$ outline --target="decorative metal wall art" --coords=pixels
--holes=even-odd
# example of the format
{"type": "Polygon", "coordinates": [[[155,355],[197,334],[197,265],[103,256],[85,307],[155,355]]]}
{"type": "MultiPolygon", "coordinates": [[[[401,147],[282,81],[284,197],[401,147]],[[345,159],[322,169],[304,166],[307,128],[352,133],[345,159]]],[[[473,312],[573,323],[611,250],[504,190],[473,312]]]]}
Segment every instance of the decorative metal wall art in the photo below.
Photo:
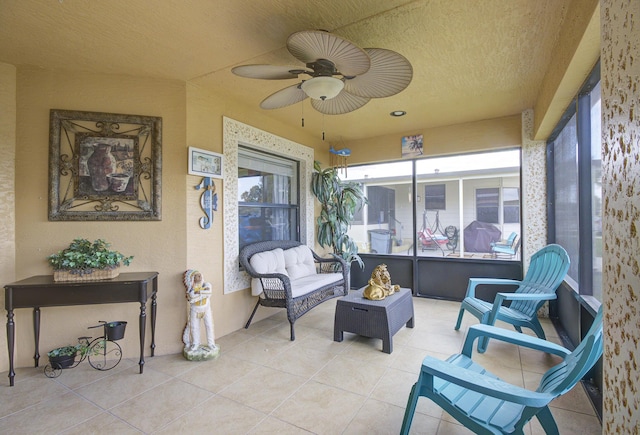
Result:
{"type": "Polygon", "coordinates": [[[217,211],[217,206],[218,196],[217,196],[215,184],[211,177],[204,177],[200,184],[196,185],[194,189],[198,190],[203,189],[200,199],[200,204],[206,216],[200,218],[199,221],[201,228],[205,229],[209,229],[213,220],[213,211],[217,211]]]}
{"type": "Polygon", "coordinates": [[[54,221],[161,220],[162,121],[160,117],[60,110],[52,109],[50,113],[49,184],[49,220],[54,221]]]}

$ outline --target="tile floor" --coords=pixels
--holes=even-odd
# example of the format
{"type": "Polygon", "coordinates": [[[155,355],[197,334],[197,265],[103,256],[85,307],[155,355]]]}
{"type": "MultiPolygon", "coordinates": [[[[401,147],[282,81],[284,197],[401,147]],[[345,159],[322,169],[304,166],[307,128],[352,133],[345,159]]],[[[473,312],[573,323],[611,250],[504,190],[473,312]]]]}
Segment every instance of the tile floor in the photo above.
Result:
{"type": "MultiPolygon", "coordinates": [[[[394,352],[389,355],[381,352],[382,340],[362,338],[345,332],[345,341],[333,342],[333,318],[335,299],[314,309],[296,322],[296,342],[289,341],[289,325],[282,309],[276,315],[219,339],[221,354],[218,359],[206,362],[188,362],[179,354],[147,358],[144,374],[138,374],[137,359],[124,360],[112,371],[98,372],[85,362],[53,379],[46,378],[41,368],[18,368],[15,387],[8,387],[7,372],[0,374],[0,433],[23,434],[138,434],[143,433],[238,434],[395,434],[399,432],[409,391],[416,379],[422,359],[427,354],[443,358],[460,351],[467,326],[477,321],[466,314],[464,328],[453,330],[460,303],[414,298],[415,329],[402,328],[394,337],[394,352]]],[[[541,375],[556,359],[552,356],[492,341],[486,354],[473,356],[505,380],[534,390],[541,375]]],[[[601,434],[601,425],[582,387],[578,386],[552,403],[552,411],[562,434],[601,434]]],[[[470,433],[426,398],[420,398],[412,429],[413,434],[460,434],[470,433]]],[[[532,435],[544,433],[535,419],[525,433],[532,435]]],[[[550,340],[559,341],[549,321],[543,325],[550,340]]]]}

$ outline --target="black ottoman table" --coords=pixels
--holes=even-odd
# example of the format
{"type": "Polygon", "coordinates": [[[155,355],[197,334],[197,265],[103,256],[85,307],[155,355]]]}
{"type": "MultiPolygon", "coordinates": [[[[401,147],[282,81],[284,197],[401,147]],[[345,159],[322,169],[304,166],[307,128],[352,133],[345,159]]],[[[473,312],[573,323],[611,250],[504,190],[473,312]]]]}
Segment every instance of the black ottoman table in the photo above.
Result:
{"type": "Polygon", "coordinates": [[[414,327],[414,313],[411,289],[401,288],[399,292],[378,301],[365,299],[362,295],[363,289],[351,292],[345,297],[337,299],[334,324],[334,341],[339,342],[343,341],[344,332],[354,333],[366,337],[383,339],[383,352],[390,354],[393,349],[392,338],[405,324],[409,329],[414,327]]]}

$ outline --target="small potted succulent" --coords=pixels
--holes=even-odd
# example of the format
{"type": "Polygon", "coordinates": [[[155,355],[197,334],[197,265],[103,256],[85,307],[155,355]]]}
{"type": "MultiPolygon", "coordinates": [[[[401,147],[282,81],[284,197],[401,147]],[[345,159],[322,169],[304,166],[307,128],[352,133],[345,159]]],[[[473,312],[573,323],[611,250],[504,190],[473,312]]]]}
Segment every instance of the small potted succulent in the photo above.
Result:
{"type": "Polygon", "coordinates": [[[47,257],[48,262],[54,268],[54,281],[83,281],[115,278],[119,273],[119,267],[122,265],[129,266],[134,256],[126,256],[117,251],[110,250],[110,244],[102,239],[98,239],[92,242],[86,239],[77,238],[65,249],[47,257]]]}

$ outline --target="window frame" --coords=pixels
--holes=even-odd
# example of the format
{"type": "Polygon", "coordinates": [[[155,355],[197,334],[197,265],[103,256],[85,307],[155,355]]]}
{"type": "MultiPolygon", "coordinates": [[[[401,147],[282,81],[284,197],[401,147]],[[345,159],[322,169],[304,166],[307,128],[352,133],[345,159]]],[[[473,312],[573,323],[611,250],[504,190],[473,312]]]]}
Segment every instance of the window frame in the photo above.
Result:
{"type": "MultiPolygon", "coordinates": [[[[554,175],[555,161],[555,145],[557,140],[574,116],[576,117],[577,159],[577,167],[578,189],[577,193],[578,207],[578,237],[577,281],[568,276],[566,281],[575,292],[582,296],[594,297],[593,259],[592,178],[592,168],[591,99],[591,92],[600,82],[600,61],[598,61],[575,98],[571,102],[560,120],[547,140],[547,161],[548,233],[547,238],[550,243],[555,243],[557,239],[558,229],[556,224],[557,214],[555,199],[556,187],[556,180],[554,175]]],[[[597,293],[601,295],[601,288],[597,293]]]]}
{"type": "Polygon", "coordinates": [[[434,210],[446,210],[446,183],[431,183],[424,185],[424,209],[429,211],[434,210]],[[434,206],[430,206],[431,203],[434,203],[434,206]],[[444,207],[440,206],[444,203],[444,207]]]}
{"type": "MultiPolygon", "coordinates": [[[[464,230],[474,219],[476,209],[475,196],[476,182],[498,191],[498,217],[502,221],[502,188],[516,188],[519,195],[522,190],[522,149],[518,147],[486,150],[453,155],[423,157],[419,159],[393,160],[350,166],[348,181],[363,183],[366,191],[374,186],[384,186],[396,191],[396,204],[391,208],[396,211],[395,224],[372,222],[362,218],[353,220],[349,233],[357,242],[362,255],[380,255],[380,252],[368,252],[370,241],[367,236],[372,230],[389,234],[393,243],[393,251],[382,254],[419,259],[436,256],[445,257],[450,250],[451,260],[468,261],[473,256],[460,256],[464,230]],[[517,152],[518,160],[507,166],[501,164],[496,166],[459,170],[469,161],[474,162],[481,156],[502,152],[517,152]],[[425,186],[437,184],[445,185],[446,210],[427,210],[422,195],[426,193],[425,186]],[[428,228],[434,237],[425,243],[420,234],[428,228]],[[463,160],[453,166],[446,160],[459,157],[463,160]],[[411,163],[410,168],[385,167],[401,164],[411,163]],[[435,216],[424,217],[427,211],[435,212],[435,216]],[[387,174],[380,177],[372,177],[370,173],[387,174]],[[448,235],[450,227],[455,229],[451,239],[448,235]],[[460,209],[461,204],[468,205],[464,211],[460,209]],[[467,186],[471,186],[472,190],[466,191],[467,186]],[[446,249],[440,249],[446,244],[446,249]]],[[[489,246],[481,258],[485,260],[522,262],[520,252],[511,258],[491,257],[491,251],[489,246]]],[[[517,232],[521,237],[523,230],[521,198],[518,195],[519,221],[508,225],[518,227],[517,232]]],[[[516,229],[504,229],[504,222],[496,222],[502,232],[512,232],[516,229]]],[[[495,161],[491,155],[488,162],[495,161]]]]}
{"type": "MultiPolygon", "coordinates": [[[[265,175],[261,175],[263,192],[261,201],[254,202],[248,201],[240,201],[239,196],[237,204],[239,216],[242,216],[240,210],[252,208],[261,210],[261,215],[264,216],[265,212],[269,210],[283,210],[287,212],[289,216],[289,235],[295,238],[286,239],[300,241],[300,189],[299,162],[293,159],[261,150],[245,145],[238,146],[238,159],[237,172],[241,167],[241,155],[249,156],[253,159],[258,161],[262,160],[268,163],[275,163],[281,166],[285,162],[292,167],[290,194],[288,203],[268,202],[264,201],[264,197],[265,175]],[[291,216],[291,211],[295,212],[292,220],[291,216]]],[[[239,245],[242,246],[239,230],[239,245]]],[[[285,175],[273,173],[272,175],[285,175]]],[[[238,178],[240,181],[240,176],[238,173],[238,178]]]]}
{"type": "MultiPolygon", "coordinates": [[[[500,187],[481,187],[479,188],[475,188],[475,206],[476,220],[482,222],[500,225],[500,187]],[[494,213],[493,209],[495,209],[495,221],[482,219],[480,217],[481,213],[480,212],[481,208],[483,210],[487,210],[491,209],[492,216],[494,213]],[[487,198],[483,201],[480,201],[479,194],[487,198]],[[495,205],[493,200],[495,196],[495,205]],[[487,204],[490,199],[491,203],[487,204]]],[[[481,215],[486,216],[486,211],[481,215]]]]}
{"type": "Polygon", "coordinates": [[[502,187],[501,192],[502,216],[503,224],[521,224],[521,204],[520,187],[502,187]],[[507,204],[507,200],[505,198],[505,191],[509,189],[516,190],[517,205],[513,204],[507,204]],[[518,217],[516,221],[507,220],[507,209],[513,208],[518,210],[514,215],[518,217]]]}
{"type": "Polygon", "coordinates": [[[314,226],[314,198],[310,190],[314,161],[314,149],[267,132],[227,117],[223,117],[223,153],[225,158],[223,195],[224,255],[223,253],[224,294],[245,290],[250,286],[250,276],[245,272],[240,270],[238,261],[239,251],[238,237],[239,221],[237,202],[238,198],[238,181],[237,176],[238,146],[243,145],[291,158],[300,162],[299,175],[300,193],[300,242],[313,249],[315,245],[314,226]]]}

